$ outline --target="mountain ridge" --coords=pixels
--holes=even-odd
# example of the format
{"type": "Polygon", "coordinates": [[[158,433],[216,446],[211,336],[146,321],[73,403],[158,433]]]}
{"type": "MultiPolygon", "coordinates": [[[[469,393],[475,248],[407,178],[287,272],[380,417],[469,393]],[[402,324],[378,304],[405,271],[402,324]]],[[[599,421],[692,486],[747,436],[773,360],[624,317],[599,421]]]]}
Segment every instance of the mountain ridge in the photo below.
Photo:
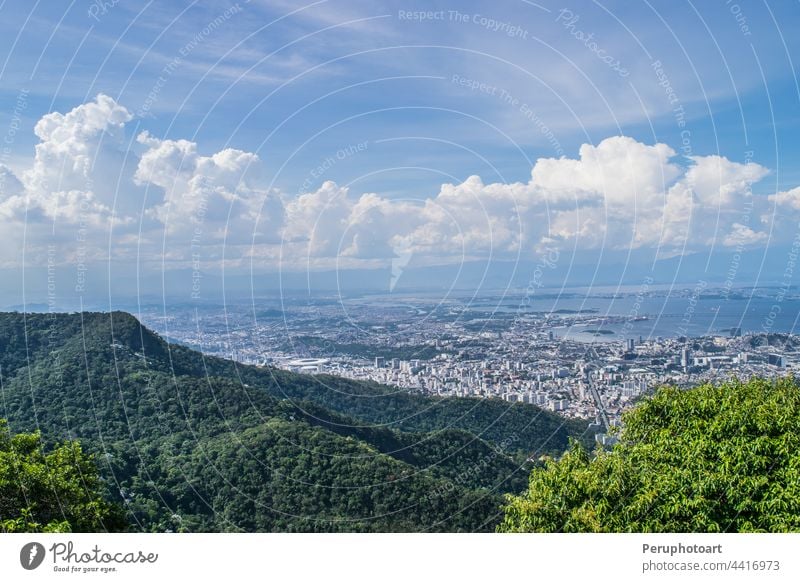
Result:
{"type": "Polygon", "coordinates": [[[40,429],[47,443],[76,437],[94,454],[111,496],[125,504],[133,530],[161,531],[489,531],[497,524],[502,493],[519,491],[527,481],[528,457],[562,452],[570,437],[590,440],[587,424],[563,419],[531,406],[494,401],[422,397],[403,393],[389,387],[326,376],[305,376],[270,368],[259,368],[205,355],[185,347],[168,343],[125,312],[64,314],[0,313],[0,378],[3,384],[0,417],[7,417],[13,431],[40,429]]]}

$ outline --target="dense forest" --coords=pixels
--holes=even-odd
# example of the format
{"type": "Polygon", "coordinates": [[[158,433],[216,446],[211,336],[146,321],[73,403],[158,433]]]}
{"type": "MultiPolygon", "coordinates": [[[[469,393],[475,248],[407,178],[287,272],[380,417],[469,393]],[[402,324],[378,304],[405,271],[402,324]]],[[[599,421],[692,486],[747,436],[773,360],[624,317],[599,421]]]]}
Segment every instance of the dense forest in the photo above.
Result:
{"type": "Polygon", "coordinates": [[[33,532],[62,533],[76,531],[124,531],[127,526],[121,505],[107,499],[94,459],[83,452],[79,443],[72,441],[53,447],[45,454],[39,432],[11,434],[5,420],[0,418],[0,533],[33,532]]]}
{"type": "MultiPolygon", "coordinates": [[[[492,400],[426,397],[401,392],[389,387],[326,376],[297,375],[272,368],[246,366],[168,343],[126,313],[0,314],[0,417],[8,419],[9,435],[28,432],[50,454],[71,449],[75,440],[98,469],[98,486],[105,501],[120,507],[131,531],[494,531],[502,517],[503,494],[520,492],[526,487],[531,459],[563,453],[571,438],[588,445],[594,438],[586,423],[567,420],[533,406],[492,400]]],[[[24,510],[26,523],[79,530],[119,529],[115,511],[66,525],[54,515],[36,515],[37,507],[16,507],[12,503],[0,506],[0,522],[18,523],[24,510]]]]}
{"type": "Polygon", "coordinates": [[[532,471],[529,487],[523,495],[509,497],[500,531],[516,532],[800,532],[800,389],[792,377],[769,381],[755,378],[745,382],[735,380],[718,385],[706,384],[686,391],[666,386],[625,414],[618,442],[611,451],[588,451],[577,442],[559,459],[552,459],[532,471]]]}

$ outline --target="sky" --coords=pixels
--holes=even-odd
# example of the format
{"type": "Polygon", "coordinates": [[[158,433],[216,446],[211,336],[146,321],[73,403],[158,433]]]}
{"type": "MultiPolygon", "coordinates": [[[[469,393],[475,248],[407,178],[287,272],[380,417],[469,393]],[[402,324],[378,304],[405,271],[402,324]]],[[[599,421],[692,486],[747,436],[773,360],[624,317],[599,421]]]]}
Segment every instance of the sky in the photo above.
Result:
{"type": "MultiPolygon", "coordinates": [[[[789,257],[800,231],[800,168],[797,161],[800,88],[796,73],[800,3],[751,1],[535,2],[523,0],[425,2],[328,0],[308,3],[277,0],[135,2],[123,0],[52,2],[11,1],[1,3],[0,153],[0,267],[12,282],[24,270],[31,283],[0,285],[0,297],[39,297],[57,284],[60,295],[100,294],[122,280],[131,294],[181,272],[186,296],[199,297],[203,279],[228,275],[306,277],[319,272],[374,274],[390,292],[405,269],[426,268],[434,281],[440,265],[445,287],[456,265],[534,265],[552,257],[583,270],[591,283],[604,263],[622,264],[638,274],[681,257],[708,256],[697,264],[732,263],[738,254],[759,260],[776,248],[789,257]]],[[[783,273],[755,273],[763,279],[782,280],[783,273]]]]}

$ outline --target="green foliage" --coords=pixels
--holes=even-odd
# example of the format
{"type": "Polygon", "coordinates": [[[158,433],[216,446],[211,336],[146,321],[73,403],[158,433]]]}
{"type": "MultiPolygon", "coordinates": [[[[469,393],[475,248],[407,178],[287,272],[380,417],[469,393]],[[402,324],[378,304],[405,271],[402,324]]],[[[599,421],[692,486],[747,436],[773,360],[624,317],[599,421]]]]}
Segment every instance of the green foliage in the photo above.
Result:
{"type": "Polygon", "coordinates": [[[548,460],[531,473],[528,491],[519,496],[508,496],[499,532],[775,532],[800,531],[800,390],[792,378],[770,381],[755,378],[747,382],[733,381],[716,386],[707,384],[688,391],[665,387],[625,415],[619,443],[610,451],[597,450],[593,456],[576,442],[559,460],[548,460]]]}
{"type": "Polygon", "coordinates": [[[501,516],[502,493],[519,491],[524,488],[527,456],[562,452],[570,437],[584,438],[587,424],[567,421],[533,406],[471,399],[443,399],[410,395],[386,386],[242,365],[168,344],[125,312],[53,315],[0,314],[0,361],[3,383],[3,413],[17,432],[40,427],[46,446],[77,437],[96,458],[110,497],[123,498],[131,529],[147,531],[493,531],[501,516]]]}
{"type": "Polygon", "coordinates": [[[103,487],[93,459],[84,453],[78,442],[67,442],[46,453],[42,449],[41,438],[39,432],[10,435],[6,420],[0,419],[0,532],[66,532],[119,531],[125,528],[124,517],[119,508],[103,498],[103,487]]]}
{"type": "Polygon", "coordinates": [[[333,376],[298,376],[279,370],[266,370],[249,367],[239,367],[238,374],[245,382],[258,383],[277,396],[297,401],[311,401],[365,423],[389,427],[410,432],[429,432],[447,428],[464,430],[488,442],[503,446],[511,441],[513,450],[531,456],[559,453],[566,449],[570,436],[587,443],[594,439],[585,422],[567,419],[528,404],[510,403],[495,399],[430,397],[409,394],[398,389],[367,382],[356,382],[333,376]]]}
{"type": "Polygon", "coordinates": [[[312,425],[324,427],[333,432],[363,441],[383,453],[437,475],[450,478],[461,484],[471,487],[485,487],[507,491],[518,491],[524,488],[527,474],[520,465],[525,465],[526,458],[513,460],[510,455],[516,444],[516,436],[498,445],[488,443],[463,430],[447,429],[424,433],[402,432],[382,427],[352,425],[352,419],[332,412],[311,402],[304,401],[300,403],[282,403],[282,407],[291,413],[292,417],[301,418],[312,425]]]}
{"type": "Polygon", "coordinates": [[[274,419],[236,435],[222,435],[204,442],[188,456],[175,459],[175,470],[186,478],[177,483],[188,499],[192,497],[191,489],[208,503],[210,511],[199,511],[199,529],[215,529],[225,531],[470,531],[489,528],[482,524],[499,516],[499,500],[493,495],[459,486],[446,487],[447,482],[425,471],[382,454],[358,440],[334,435],[299,422],[274,419]]]}

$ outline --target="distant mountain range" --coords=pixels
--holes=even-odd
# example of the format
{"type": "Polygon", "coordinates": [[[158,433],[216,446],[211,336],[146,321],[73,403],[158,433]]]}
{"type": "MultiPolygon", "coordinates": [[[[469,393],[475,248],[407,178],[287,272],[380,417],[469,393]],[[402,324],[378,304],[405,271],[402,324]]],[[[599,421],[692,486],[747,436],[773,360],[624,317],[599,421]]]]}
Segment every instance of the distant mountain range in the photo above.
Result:
{"type": "Polygon", "coordinates": [[[450,290],[478,292],[525,288],[534,277],[543,288],[558,289],[562,287],[640,285],[646,280],[653,284],[673,284],[679,287],[694,286],[701,280],[709,284],[734,286],[782,284],[791,248],[771,247],[767,249],[740,251],[720,247],[713,251],[663,258],[656,257],[652,250],[614,251],[582,251],[574,255],[562,251],[556,260],[544,262],[525,255],[519,261],[472,261],[461,264],[426,266],[416,264],[413,256],[402,269],[353,269],[302,272],[287,270],[280,272],[250,272],[246,269],[220,271],[207,266],[200,271],[188,269],[170,269],[163,272],[143,271],[137,274],[131,265],[115,263],[90,267],[80,273],[74,266],[46,267],[28,267],[24,269],[0,269],[0,306],[7,308],[25,306],[27,310],[83,310],[90,306],[105,309],[115,309],[153,301],[216,303],[282,294],[293,295],[373,293],[446,292],[450,290]]]}
{"type": "Polygon", "coordinates": [[[500,519],[501,494],[525,489],[530,458],[563,452],[571,437],[590,443],[594,437],[587,423],[565,419],[531,405],[479,399],[421,397],[376,384],[355,382],[329,376],[298,375],[274,369],[245,366],[168,343],[125,312],[65,314],[0,313],[0,417],[7,417],[12,431],[40,430],[48,444],[75,437],[94,454],[111,498],[125,505],[134,531],[492,531],[500,519]]]}

